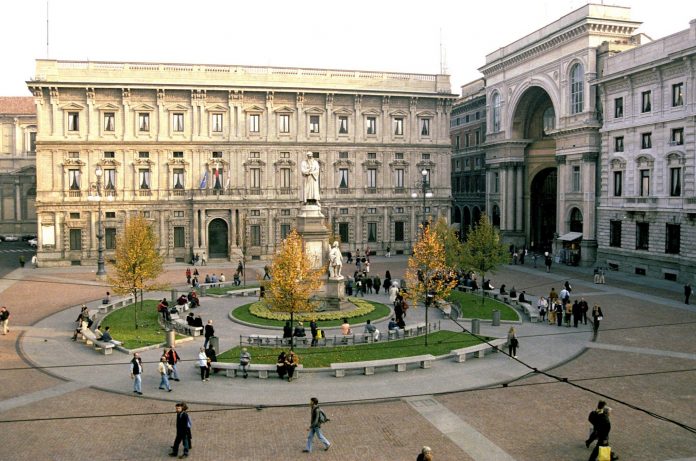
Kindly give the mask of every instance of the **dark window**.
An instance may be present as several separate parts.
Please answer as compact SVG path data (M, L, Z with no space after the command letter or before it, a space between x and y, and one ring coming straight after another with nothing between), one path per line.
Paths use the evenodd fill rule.
M105 218L110 219L115 219L116 217L116 212L111 211L107 211L106 213L105 211Z
M371 243L377 241L377 223L371 222L367 223L368 229L368 237L367 241Z
M104 113L104 131L115 131L115 113L111 112L108 112Z
M642 92L641 99L641 112L645 113L651 111L651 91L644 91L646 92Z
M617 152L623 152L624 150L624 138L625 137L621 136L619 137L615 137L614 140L614 151Z
M173 158L184 158L183 152L179 151L175 151L174 153L173 151Z
M404 241L404 222L402 221L395 221L394 224L394 240L400 242Z
M280 234L281 240L282 240L286 239L289 234L291 229L290 224L281 224L280 227Z
M367 134L369 135L373 135L377 134L376 125L376 117L367 117Z
M641 148L644 149L648 149L652 147L651 138L651 133L649 132L647 133L642 133L641 136Z
M260 246L261 244L261 229L260 225L251 225L250 228L250 242L251 246Z
M614 102L615 114L615 118L622 118L623 116L623 98L615 98Z
M174 248L184 248L185 246L185 228L182 226L177 226L175 227L174 228Z
M683 84L682 82L672 85L672 106L674 107L683 105Z
M647 170L640 170L640 196L645 197L650 195L650 171L646 169Z
M70 250L74 251L81 250L82 230L80 229L70 229L69 235L70 241Z
M68 131L79 131L79 113L77 112L68 112Z
M339 116L339 134L348 134L348 117L346 116Z
M36 139L37 133L35 132L30 132L29 135L29 152L36 152Z
M609 245L612 247L621 247L622 225L621 221L617 220L610 220L610 238Z
M320 131L320 123L319 116L317 115L310 115L309 119L309 129L310 133L319 133Z
M116 247L116 228L109 227L104 229L105 230L104 234L105 238L105 248L108 250L114 250Z
M614 191L613 196L618 197L622 196L622 188L623 176L622 171L614 171L613 180L614 178Z
M666 224L666 234L665 249L665 253L672 254L680 254L680 224Z
M70 169L69 171L68 169L69 177L69 189L72 190L80 190L80 181L81 171L78 169Z
M636 222L636 250L649 250L649 223L645 222Z
M671 137L670 144L673 145L683 145L684 133L684 129L682 128L676 128L671 130Z
M69 216L71 220L72 219L80 219L80 213L78 212L70 212Z
M680 166L675 168L670 168L670 196L677 197L681 196L681 170Z
M349 242L349 223L345 222L340 222L338 226L338 231L340 239L341 242L345 242L345 243Z

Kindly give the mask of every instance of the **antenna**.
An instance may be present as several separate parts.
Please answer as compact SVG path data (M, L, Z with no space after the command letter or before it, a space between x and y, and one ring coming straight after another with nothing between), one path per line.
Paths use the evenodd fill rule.
M440 74L442 75L446 75L447 73L446 54L446 50L443 44L442 37L442 28L439 29L440 35Z
M46 0L46 57L48 60L50 56L49 49L49 2L50 1Z

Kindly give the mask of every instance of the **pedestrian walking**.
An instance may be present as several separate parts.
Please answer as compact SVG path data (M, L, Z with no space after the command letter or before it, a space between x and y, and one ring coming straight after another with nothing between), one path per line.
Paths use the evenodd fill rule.
M588 420L591 424L589 436L585 443L585 444L588 449L592 442L597 439L597 433L598 419L603 412L606 405L605 401L600 400L597 405L596 409L592 410L588 416Z
M139 353L135 352L131 361L131 377L133 380L133 392L139 394L137 395L142 395L142 374L143 370L142 365L142 360Z
M162 356L159 363L158 370L161 376L161 380L159 385L159 389L162 390L166 389L170 393L172 390L169 380L168 374L169 374L170 367L167 361L166 357Z
M507 338L508 340L508 353L511 358L517 358L517 349L519 345L518 337L517 339L516 334L515 327L510 327Z
M545 260L546 272L549 273L551 269L552 262L552 258L549 252L545 252Z
M589 461L596 461L601 451L602 453L601 459L619 460L619 456L612 450L609 444L609 434L611 430L611 424L610 420L611 408L607 406L603 409L602 413L598 414L595 425L597 442L588 460ZM607 451L609 454L609 458L606 455Z
M601 308L598 304L594 304L592 313L593 323L593 332L595 336L597 335L601 320L603 320L603 314Z
M201 347L199 351L198 358L198 363L200 370L201 377L201 381L209 381L210 365L209 367L210 360L203 347Z
M248 348L242 348L242 350L240 356L240 365L242 369L243 375L244 380L248 377L248 373L247 368L249 365L251 361L251 356L247 349Z
M187 457L190 449L192 436L191 431L192 423L190 417L187 412L189 406L182 402L176 404L176 436L169 455L176 458L177 456L181 459ZM183 455L178 456L179 445L183 443Z
M203 348L206 349L210 340L214 335L215 331L213 325L213 321L209 319L204 329L204 335L205 339Z
M3 307L0 307L0 323L2 326L2 334L5 335L10 332L9 331L9 323L10 313L5 306L1 306Z
M433 461L432 450L431 448L427 446L423 446L421 450L421 454L420 452L415 461Z
M308 453L312 451L312 444L315 433L324 446L324 450L327 451L331 446L331 444L322 433L321 428L322 424L329 421L322 409L319 407L319 403L316 397L310 398L311 416L308 436L306 446L303 451Z
M191 283L192 273L190 268L187 268L185 273L187 281L187 285L191 285Z
M265 264L264 269L264 274L263 279L265 280L269 280L271 279L270 270L271 270L269 266Z
M170 375L171 379L177 382L181 380L179 378L177 365L180 361L180 357L176 351L174 346L173 346L167 350L166 349L165 356L166 358L171 370Z
M38 266L38 262L37 255L33 255L31 261L33 268L37 268Z
M686 284L684 287L684 290L685 304L689 305L689 299L692 292L692 288L690 284Z

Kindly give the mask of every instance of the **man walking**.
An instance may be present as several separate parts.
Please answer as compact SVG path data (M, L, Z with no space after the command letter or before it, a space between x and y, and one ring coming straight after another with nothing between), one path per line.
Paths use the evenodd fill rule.
M167 389L168 393L172 391L168 376L169 370L169 365L165 356L162 356L159 363L158 370L160 374L161 378L159 389L163 390Z
M692 292L692 288L690 284L686 284L684 287L684 290L685 304L689 305L689 299Z
M180 360L180 357L176 351L173 345L169 350L165 352L165 356L169 365L171 369L171 378L175 381L180 381L178 373L177 365Z
M5 306L1 306L3 307L0 307L0 323L2 326L2 334L5 335L9 332L8 324L9 324L10 313Z
M212 320L208 320L208 322L205 327L204 330L205 341L204 342L204 349L207 349L210 338L214 336L214 332L215 332L213 325L213 321Z
M176 435L172 450L169 455L177 458L179 449L179 444L183 442L183 454L179 458L181 459L187 457L191 444L191 440L192 436L191 431L192 426L190 417L187 412L188 406L182 402L176 404Z
M331 447L331 443L326 439L321 430L321 425L329 420L319 406L318 398L314 397L310 399L311 414L311 418L306 447L303 451L308 453L311 452L313 439L315 434L324 445L325 452Z
M611 407L604 407L603 411L596 416L596 424L595 426L597 443L587 461L596 461L601 447L602 448L610 450L610 459L613 461L619 459L619 456L614 453L609 447L609 434L611 430L611 424L610 419Z
M142 374L143 370L142 365L142 360L139 353L135 352L131 361L131 377L134 381L133 392L139 394L137 395L142 395Z

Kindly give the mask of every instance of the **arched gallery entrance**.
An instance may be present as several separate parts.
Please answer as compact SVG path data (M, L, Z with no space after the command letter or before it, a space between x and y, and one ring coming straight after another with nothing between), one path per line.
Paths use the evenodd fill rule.
M552 251L553 240L556 229L556 217L557 171L555 168L547 168L538 173L533 179L531 184L530 213L530 243L533 250L540 251Z
M229 234L228 225L223 219L217 218L211 221L208 227L208 240L209 248L208 250L209 258L228 258L229 243Z

